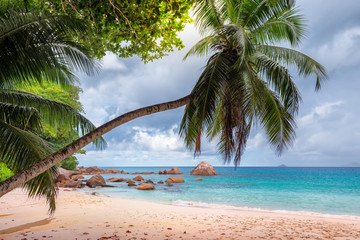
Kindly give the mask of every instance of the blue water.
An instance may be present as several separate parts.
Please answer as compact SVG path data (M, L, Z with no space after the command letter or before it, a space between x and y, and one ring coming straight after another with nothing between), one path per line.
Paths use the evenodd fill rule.
M235 169L230 167L214 167L218 174L217 176L200 176L204 181L194 181L198 176L193 176L189 174L193 167L178 167L184 174L178 176L185 178L185 183L174 184L174 186L167 186L163 184L155 184L156 191L140 191L128 186L126 182L116 183L109 183L116 188L97 188L91 190L102 194L155 201L171 204L182 202L191 202L209 204L214 204L274 210L304 211L331 214L360 216L360 168L295 168L289 167L285 168L269 167L243 167ZM112 167L127 172L160 171L171 167ZM146 179L150 179L155 183L160 180L164 181L173 175L164 175L152 174L150 175L141 175ZM137 175L119 174L105 174L103 178L119 177L132 178ZM110 167L102 167L106 169Z

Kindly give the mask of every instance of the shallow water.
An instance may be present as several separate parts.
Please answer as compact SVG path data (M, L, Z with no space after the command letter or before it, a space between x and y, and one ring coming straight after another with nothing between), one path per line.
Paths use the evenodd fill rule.
M217 176L200 176L204 181L194 181L198 176L193 176L189 173L194 167L178 167L185 174L179 175L185 179L185 183L180 183L170 187L164 184L155 184L156 191L140 191L128 186L125 182L109 183L117 188L97 188L91 190L102 194L155 201L169 204L205 206L209 205L243 207L270 210L280 210L313 212L329 214L360 216L360 168L300 168L287 167L283 168L275 167L243 167L235 169L230 167L214 167L218 174ZM157 172L171 167L111 167L128 172L139 172L152 171ZM150 179L155 183L161 180L165 181L170 175L150 174L152 175L141 175L146 179ZM102 176L106 179L113 177L133 178L137 175L119 174L106 174ZM110 167L100 167L106 169Z

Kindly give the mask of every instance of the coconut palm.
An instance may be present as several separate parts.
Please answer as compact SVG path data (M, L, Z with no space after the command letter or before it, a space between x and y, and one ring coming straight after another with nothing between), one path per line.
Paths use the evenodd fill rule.
M201 134L205 129L207 137L211 139L215 138L219 140L218 147L226 163L233 159L236 166L239 163L243 152L252 126L258 123L264 128L269 143L275 147L277 153L280 153L291 144L295 136L295 121L294 117L297 112L301 98L300 94L287 67L291 65L297 68L299 75L307 76L313 74L317 76L316 89L320 88L321 81L326 78L325 68L309 57L297 51L287 48L275 46L277 42L288 43L294 47L298 46L304 35L303 19L294 8L294 1L288 0L268 1L264 0L240 1L236 0L214 1L201 1L195 8L196 17L196 24L202 34L209 34L191 48L185 58L191 55L211 55L205 68L193 90L193 94L197 96L186 108L182 122L180 132L189 148L195 148L195 153L200 152L200 142Z
M0 161L6 164L12 171L17 172L23 170L44 158L54 151L53 146L37 135L41 132L42 123L46 123L49 127L80 131L84 134L95 129L94 125L87 119L71 107L61 103L48 100L36 95L18 90L21 86L47 82L55 84L60 84L65 87L73 84L76 79L75 71L82 71L88 74L93 74L99 67L97 62L92 58L90 53L80 45L72 40L73 37L89 33L88 28L83 22L68 16L43 16L33 13L6 12L0 19ZM55 210L55 204L56 188L54 182L56 167L52 167L23 185L31 197L40 196L45 196L49 203L51 213ZM94 143L100 148L104 145L104 140L100 139Z
M296 47L304 35L304 28L302 16L294 9L294 0L204 0L195 4L196 24L202 34L209 34L197 43L185 57L195 54L202 56L211 53L209 60L193 90L189 95L177 100L146 107L124 114L108 122L57 152L52 154L41 161L0 184L0 196L29 180L114 128L139 117L187 105L181 125L180 133L184 138L188 147L199 153L201 133L205 130L210 139L219 138L219 150L223 154L225 161L230 161L233 156L235 164L239 163L241 155L244 151L251 127L256 123L261 124L264 128L270 144L274 145L278 154L290 145L294 137L295 117L301 100L301 96L287 68L292 66L297 68L299 75L306 77L310 75L316 75L316 89L320 88L321 82L327 77L324 68L312 58L292 49L276 46L275 43L287 42Z

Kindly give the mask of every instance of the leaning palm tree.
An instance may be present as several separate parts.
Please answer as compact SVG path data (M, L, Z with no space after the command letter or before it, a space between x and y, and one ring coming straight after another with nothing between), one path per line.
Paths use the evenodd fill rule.
M280 153L291 144L295 136L295 118L301 97L291 75L286 67L290 65L294 66L298 69L299 75L307 76L313 74L317 76L316 89L320 88L321 81L326 78L325 68L309 57L297 51L274 45L279 42L288 43L295 47L299 44L304 35L303 19L294 8L294 1L288 0L268 1L264 0L240 1L236 0L218 1L208 1L200 2L195 8L196 24L202 34L209 34L191 48L185 58L191 55L205 55L212 53L207 64L192 92L197 97L187 105L181 125L180 132L189 148L195 148L195 153L200 152L200 141L202 132L206 131L207 137L211 139L215 138L219 140L218 148L226 163L234 159L235 166L239 163L243 152L252 126L259 123L264 129L270 144L275 147L277 153Z
M70 106L54 101L48 100L36 95L17 90L23 86L30 85L36 82L41 84L45 82L62 85L66 87L73 84L76 79L75 70L81 70L88 74L92 74L98 69L98 65L87 50L72 40L75 37L89 32L87 27L83 22L68 16L40 16L34 13L8 12L0 20L0 161L16 173L23 170L54 152L53 146L37 135L42 131L42 122L51 127L71 130L73 129L84 134L95 129L94 125L87 119ZM45 196L49 204L51 213L55 210L56 187L54 183L54 178L56 174L56 167L52 167L23 185L31 196ZM98 147L102 147L104 143L102 138L95 142Z
M195 153L199 153L201 134L205 129L209 139L217 137L219 141L219 150L223 154L225 161L229 161L233 156L235 164L239 163L241 155L244 151L251 127L256 123L261 124L264 128L270 144L274 145L279 153L290 144L294 138L295 118L301 98L287 67L292 66L297 67L299 75L306 77L310 75L316 75L316 89L320 88L321 81L327 77L324 68L312 58L292 49L275 46L277 42L288 42L293 46L297 46L304 34L304 28L302 16L294 9L294 1L288 0L205 0L198 2L195 6L196 17L195 22L201 33L209 35L196 44L185 57L193 54L204 55L211 53L209 61L190 95L177 100L146 107L124 114L106 123L60 150L52 154L41 161L0 184L0 197L37 175L116 127L139 117L187 105L182 123L180 132L189 148L195 149Z

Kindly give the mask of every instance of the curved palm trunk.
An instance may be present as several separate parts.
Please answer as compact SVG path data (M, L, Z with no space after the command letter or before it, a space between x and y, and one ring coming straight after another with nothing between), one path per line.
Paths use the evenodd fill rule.
M19 172L13 176L6 180L0 183L0 197L4 195L14 189L22 185L26 182L37 176L51 167L68 157L75 153L79 150L111 130L118 126L137 118L159 112L174 109L188 104L193 98L192 94L184 97L177 100L163 103L141 108L127 113L120 116L106 123L85 135L68 145L42 160L26 169Z

